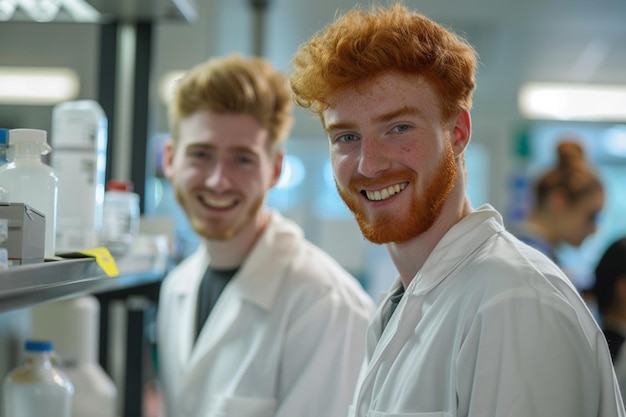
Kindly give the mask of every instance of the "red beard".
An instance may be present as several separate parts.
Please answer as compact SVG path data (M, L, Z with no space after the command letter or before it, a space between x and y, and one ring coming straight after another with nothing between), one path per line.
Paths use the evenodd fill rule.
M379 244L395 242L405 242L426 232L434 223L440 214L445 202L453 188L457 173L457 168L453 150L448 141L438 167L433 177L427 182L425 191L422 196L415 195L408 210L400 213L396 208L370 215L363 201L363 195L358 191L365 187L375 187L377 183L388 184L402 180L409 180L410 186L402 192L412 192L411 185L417 183L417 178L415 172L407 170L402 172L388 175L373 180L361 177L351 179L348 189L343 189L337 184L338 192L345 203L354 214L358 224L365 238L374 243Z

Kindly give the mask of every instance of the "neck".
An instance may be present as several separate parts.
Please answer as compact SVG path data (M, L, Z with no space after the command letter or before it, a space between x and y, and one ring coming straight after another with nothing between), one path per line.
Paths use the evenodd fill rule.
M406 242L394 242L386 245L393 261L398 271L404 286L406 289L417 273L422 267L438 243L448 231L453 226L459 222L471 212L471 206L461 187L455 187L444 205L441 213L433 225L424 233Z
M219 269L229 269L236 268L243 264L257 240L269 223L270 215L267 211L260 209L254 220L235 236L229 239L223 240L216 240L204 239L205 244L208 251L212 266Z

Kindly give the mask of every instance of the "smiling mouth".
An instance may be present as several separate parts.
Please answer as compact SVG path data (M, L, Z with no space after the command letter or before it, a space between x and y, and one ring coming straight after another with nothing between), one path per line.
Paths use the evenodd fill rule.
M393 185L388 187L381 190L373 191L363 190L361 194L364 194L368 200L373 201L380 201L388 199L394 195L399 193L406 188L408 184L406 181L402 183Z
M231 197L227 198L214 198L207 196L200 196L199 199L203 204L211 208L222 209L229 208L233 206L237 203L236 199Z

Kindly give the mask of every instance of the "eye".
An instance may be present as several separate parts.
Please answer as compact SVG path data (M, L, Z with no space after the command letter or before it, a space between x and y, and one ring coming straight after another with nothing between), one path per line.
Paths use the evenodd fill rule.
M395 126L390 130L393 132L397 133L401 133L410 129L410 125L406 124L400 124Z
M337 142L341 142L346 143L355 141L359 139L358 136L357 136L353 134L342 134L344 135L337 136L335 140Z
M189 148L186 154L188 158L192 159L201 160L206 159L210 157L210 152L207 150L203 148Z
M252 158L251 158L247 156L240 156L236 158L236 160L237 162L243 164L249 164L253 162Z
M248 165L255 164L257 160L257 159L256 155L247 152L243 152L241 153L237 153L233 155L233 161L238 164L241 165Z

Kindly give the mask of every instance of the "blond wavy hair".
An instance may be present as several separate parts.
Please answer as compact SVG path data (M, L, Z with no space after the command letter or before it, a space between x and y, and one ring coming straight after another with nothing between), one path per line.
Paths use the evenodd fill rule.
M286 74L274 69L268 60L257 57L246 58L238 54L232 54L224 57L212 58L192 68L177 85L174 96L169 108L170 131L175 141L178 139L181 121L199 110L208 110L219 113L250 114L269 132L269 142L275 149L284 142L292 125L292 113L293 101Z

